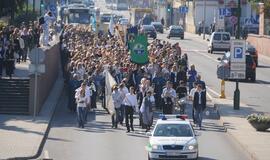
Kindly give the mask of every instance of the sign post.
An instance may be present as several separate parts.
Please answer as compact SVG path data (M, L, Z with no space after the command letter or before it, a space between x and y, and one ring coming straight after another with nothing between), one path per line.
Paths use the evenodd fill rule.
M232 40L231 43L231 57L230 74L230 78L232 79L236 79L236 88L234 92L234 108L235 110L239 110L240 108L240 95L239 84L239 80L247 78L246 77L246 53L246 44L245 40Z
M43 64L39 64L42 63L44 61L45 57L44 51L40 48L35 48L30 52L29 56L31 63L30 65L29 63L29 69L30 73L34 73L34 80L35 78L34 87L34 108L33 119L35 120L37 112L37 108L38 88L38 74L46 72L45 71L45 65Z

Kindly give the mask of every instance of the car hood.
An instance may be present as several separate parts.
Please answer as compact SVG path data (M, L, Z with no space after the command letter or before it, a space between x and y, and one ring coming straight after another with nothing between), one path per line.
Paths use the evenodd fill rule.
M189 141L195 137L151 137L150 140L150 144L164 145L164 144L168 145L173 144L184 145Z

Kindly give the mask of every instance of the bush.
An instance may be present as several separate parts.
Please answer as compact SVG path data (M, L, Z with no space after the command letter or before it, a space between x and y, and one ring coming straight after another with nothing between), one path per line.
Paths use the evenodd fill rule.
M269 127L270 129L270 116L263 115L259 114L252 114L248 116L247 119L252 126L258 131L264 131L268 129Z

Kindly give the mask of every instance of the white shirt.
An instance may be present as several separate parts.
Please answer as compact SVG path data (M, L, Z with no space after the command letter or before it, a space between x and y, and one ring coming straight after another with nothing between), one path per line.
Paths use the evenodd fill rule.
M196 91L197 89L196 88L192 88L189 94L189 96L193 99Z
M90 103L90 99L91 93L90 92L90 88L87 86L85 90L85 97L87 98L86 101L88 103ZM76 99L80 96L80 92L82 88L80 87L74 91L77 93L75 93L75 97Z
M164 88L161 96L162 96L162 98L166 97L166 92L170 94L170 97L175 98L176 98L177 94L176 96L176 91L172 88L168 90L168 88Z
M137 98L135 94L127 93L125 98L124 101L124 105L128 106L137 107L138 105Z
M79 95L78 96L77 98L76 96L77 107L86 107L87 101L87 96L86 95L83 97Z
M123 106L124 104L124 100L127 93L129 93L128 89L126 88L128 87L123 87L125 88L119 89L119 91L121 95L122 101Z

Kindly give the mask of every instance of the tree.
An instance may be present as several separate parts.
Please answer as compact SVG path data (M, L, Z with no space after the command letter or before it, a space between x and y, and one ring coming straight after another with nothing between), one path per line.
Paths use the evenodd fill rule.
M254 9L258 12L259 12L258 3L264 3L264 12L266 17L270 18L270 1L268 0L248 0L251 4Z

